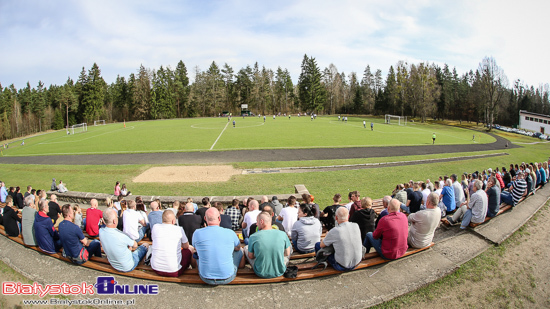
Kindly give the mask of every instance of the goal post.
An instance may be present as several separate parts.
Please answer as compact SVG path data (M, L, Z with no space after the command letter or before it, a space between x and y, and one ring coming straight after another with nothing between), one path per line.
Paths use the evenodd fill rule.
M94 126L101 125L105 125L105 120L95 120L94 122Z
M396 123L399 125L407 125L407 116L400 116L388 114L386 114L385 117L385 123L388 124Z
M73 134L85 132L87 131L87 123L80 123L82 124L78 124L71 126L71 134Z

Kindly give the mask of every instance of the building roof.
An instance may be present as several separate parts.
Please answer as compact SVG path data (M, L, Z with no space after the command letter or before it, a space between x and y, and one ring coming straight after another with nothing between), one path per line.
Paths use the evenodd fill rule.
M550 119L550 115L547 115L535 113L524 110L520 110L520 115L524 114L525 115L530 115L534 116L543 117Z

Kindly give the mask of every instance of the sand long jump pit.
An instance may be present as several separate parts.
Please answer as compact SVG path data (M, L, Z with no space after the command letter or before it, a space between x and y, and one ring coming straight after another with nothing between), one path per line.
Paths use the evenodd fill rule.
M196 182L224 182L229 180L234 175L239 175L243 172L239 169L235 169L232 165L214 165L212 166L171 166L153 167L148 169L133 179L134 182L141 183L173 183Z

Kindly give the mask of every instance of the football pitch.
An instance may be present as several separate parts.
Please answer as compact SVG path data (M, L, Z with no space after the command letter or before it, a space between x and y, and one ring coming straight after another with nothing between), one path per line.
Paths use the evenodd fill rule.
M10 144L9 148L2 151L4 156L68 155L77 154L149 153L168 152L186 152L267 149L331 148L387 146L411 146L432 144L432 134L436 133L436 145L453 145L477 143L491 143L496 140L490 135L457 127L435 124L409 123L405 126L394 124L385 124L383 118L349 117L347 122L339 121L337 116L328 116L318 117L313 121L307 116L298 117L294 115L290 118L281 116L274 119L269 115L264 122L263 117L234 117L229 122L227 118L194 118L118 123L96 126L89 125L87 132L67 135L65 130L24 138L25 145L21 145L21 141ZM374 125L374 131L370 127L371 121ZM366 129L362 123L366 121Z

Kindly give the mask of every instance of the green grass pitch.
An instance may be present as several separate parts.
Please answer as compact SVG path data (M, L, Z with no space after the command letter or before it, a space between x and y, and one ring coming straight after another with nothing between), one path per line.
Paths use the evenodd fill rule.
M349 117L347 122L338 121L337 116L318 117L313 121L307 116L298 117L294 115L290 117L278 117L274 120L272 116L267 117L265 123L262 117L234 117L230 122L225 118L199 118L136 122L118 123L99 126L88 126L88 132L69 135L63 130L27 138L23 147L20 142L12 143L9 148L2 151L5 156L133 153L212 151L255 149L277 149L387 146L422 145L432 145L432 133L436 134L436 144L448 144L490 143L496 141L493 137L475 131L475 142L472 138L474 131L455 127L436 124L409 123L405 126L384 124L383 118ZM370 128L370 122L374 122L374 132ZM237 124L233 128L233 119ZM366 120L366 129L362 126Z

